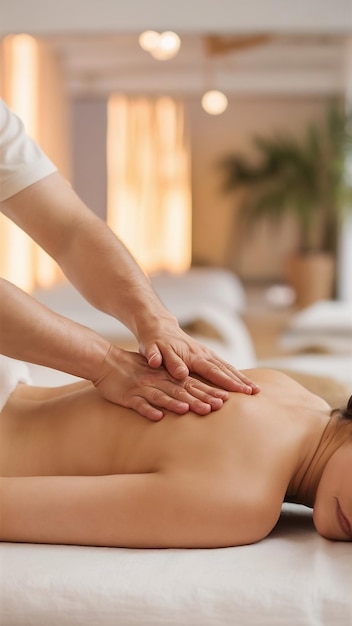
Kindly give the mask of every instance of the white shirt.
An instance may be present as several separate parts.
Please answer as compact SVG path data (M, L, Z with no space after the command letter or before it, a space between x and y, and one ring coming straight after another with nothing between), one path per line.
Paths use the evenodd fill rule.
M56 167L37 144L26 134L23 123L8 107L2 99L0 99L0 202L5 200L32 184L52 173L58 170Z

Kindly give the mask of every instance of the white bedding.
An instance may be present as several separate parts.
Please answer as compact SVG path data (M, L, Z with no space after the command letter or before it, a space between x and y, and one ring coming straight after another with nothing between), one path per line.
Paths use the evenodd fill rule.
M320 537L313 528L310 512L306 508L284 505L284 513L275 530L267 539L255 545L233 548L205 550L143 550L58 546L4 543L0 545L1 568L1 626L276 626L349 626L352 622L352 544L331 542Z
M297 313L292 317L287 327L280 338L280 347L285 350L304 351L317 349L337 354L345 354L352 355L352 304L340 301L319 301Z

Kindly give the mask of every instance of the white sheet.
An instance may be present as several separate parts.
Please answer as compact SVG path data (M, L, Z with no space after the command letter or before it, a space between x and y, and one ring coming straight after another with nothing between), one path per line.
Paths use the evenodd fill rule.
M280 339L280 347L285 350L292 350L297 351L317 349L329 351L332 353L352 354L352 304L340 301L319 301L294 315L291 319L287 328Z
M23 383L29 384L31 381L29 369L25 363L10 358L0 354L0 412L1 412L11 394L14 390L18 383L22 382Z
M275 530L266 540L251 546L210 550L143 550L14 544L1 544L1 626L226 626L349 626L352 622L352 544L330 542L320 537L313 528L310 512L303 507L285 506L286 511Z

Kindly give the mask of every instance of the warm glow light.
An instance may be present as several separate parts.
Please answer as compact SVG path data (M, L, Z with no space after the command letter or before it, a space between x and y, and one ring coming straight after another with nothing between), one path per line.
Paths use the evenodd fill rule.
M147 30L149 31L145 31L140 35L139 39L139 43L142 49L149 52L155 48L158 44L159 38L160 38L160 34L155 31L151 30Z
M185 190L175 190L168 195L165 199L165 222L164 235L165 239L163 248L164 254L164 263L168 270L175 273L182 272L188 270L191 264L191 212L189 209L191 202L190 194L185 193Z
M22 120L28 133L34 138L37 134L37 110L38 106L37 97L37 86L38 76L37 72L38 62L37 44L34 38L26 34L22 34L9 38L9 41L12 53L12 78L10 87L9 100L14 111Z
M223 113L226 109L228 105L228 100L225 94L217 90L212 90L205 93L202 98L202 106L205 111L209 114L213 115L217 115Z
M144 31L139 38L139 43L142 48L150 53L156 60L168 60L176 55L180 47L181 42L179 36L175 33L171 31L166 31L161 34L151 30L149 31Z
M158 60L168 60L176 55L180 47L180 40L179 36L175 33L171 31L166 31L161 34L158 40L156 47L150 50L151 55Z
M37 78L37 44L33 37L23 34L24 35L9 36L5 39L4 44L10 63L9 81L7 102L15 113L21 117L29 134L35 137L37 130L37 119L36 115L37 103L37 94L36 90ZM6 278L25 290L31 291L33 287L33 267L30 261L32 257L33 243L26 234L13 223L4 220L2 224L2 231L8 248L6 256L5 272Z
M6 36L2 43L2 53L6 61L6 71L3 86L6 101L10 107L23 121L26 131L34 140L38 141L40 119L38 114L39 106L38 86L39 80L39 53L38 42L32 36L24 34ZM25 232L5 217L1 216L0 224L1 238L0 269L3 276L29 293L37 286L46 287L54 283L57 275L56 265L46 252L38 247Z
M109 97L108 106L107 151L108 173L108 185L107 220L109 225L120 237L146 272L153 273L164 270L175 272L182 272L189 268L191 261L191 203L189 155L184 135L183 106L169 98L160 98L156 100L144 98L133 99L118 95Z

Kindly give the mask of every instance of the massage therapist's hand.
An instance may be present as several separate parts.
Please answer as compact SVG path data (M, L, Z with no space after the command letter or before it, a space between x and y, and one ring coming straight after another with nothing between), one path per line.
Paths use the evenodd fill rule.
M258 393L260 389L256 384L234 367L221 359L212 351L185 333L179 326L175 319L171 316L159 321L159 328L145 327L143 337L139 337L139 350L145 357L151 368L158 368L162 363L171 376L178 380L182 380L190 374L195 374L224 390L252 394ZM207 392L211 393L217 391L208 385ZM221 395L222 399L226 400L228 396Z
M220 409L228 395L226 391L216 389L202 382L187 375L182 378L175 379L164 367L151 368L142 354L122 350L116 346L111 345L102 365L98 376L93 382L95 386L106 399L120 405L134 409L143 416L153 421L159 421L163 416L163 409L179 414L184 414L190 410L200 415L207 415L210 411Z

